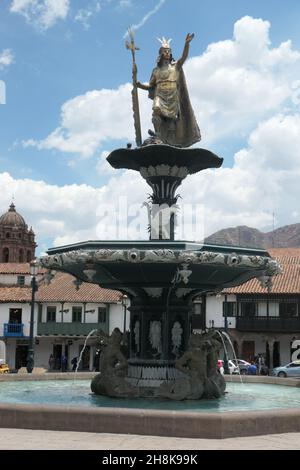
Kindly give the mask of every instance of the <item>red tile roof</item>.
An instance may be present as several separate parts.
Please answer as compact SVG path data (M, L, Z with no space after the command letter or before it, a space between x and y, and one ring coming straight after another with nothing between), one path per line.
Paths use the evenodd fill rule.
M115 303L120 300L122 295L119 291L104 289L95 284L86 283L82 283L78 291L73 282L75 278L69 274L63 273L56 273L49 286L41 283L36 294L36 301L45 302L76 302ZM4 286L0 286L0 303L7 302L30 302L31 298L31 287ZM7 267L6 274L24 274L28 272L29 268L29 264L16 264L10 263L8 264L0 264L0 272L3 265ZM11 266L15 266L15 272Z
M30 264L28 263L0 263L0 274L30 274Z
M23 287L0 287L0 303L9 302L30 302L31 298L31 288Z
M87 283L82 283L78 291L77 291L73 282L75 278L69 274L57 272L49 285L41 285L38 290L35 300L44 302L46 301L75 302L96 302L115 303L120 300L122 295L119 291L104 289L95 284Z
M269 254L279 262L283 272L273 278L273 285L271 293L274 294L300 294L300 248L273 248L268 250ZM227 293L238 294L267 294L267 289L261 287L260 283L257 279L253 279L241 285L223 291Z
M30 274L30 264L28 263L0 263L0 274L20 274L24 275L25 274ZM41 274L45 273L46 269L42 267L38 268L38 273Z

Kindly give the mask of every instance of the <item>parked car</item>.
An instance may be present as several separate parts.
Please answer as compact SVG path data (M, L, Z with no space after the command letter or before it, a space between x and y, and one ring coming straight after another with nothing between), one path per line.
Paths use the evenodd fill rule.
M283 377L300 377L300 360L299 360L288 363L287 365L274 368L272 371L272 375L274 376Z
M231 360L234 365L237 366L236 372L233 373L238 373L238 368L241 375L246 375L247 373L248 368L250 365L250 363L242 359L233 359Z
M9 367L8 365L4 363L0 363L0 374L3 373L9 373L10 371Z
M236 365L231 361L233 360L228 360L228 365L230 374L233 374L238 373L238 369ZM218 368L223 375L224 373L224 361L220 359L218 359Z

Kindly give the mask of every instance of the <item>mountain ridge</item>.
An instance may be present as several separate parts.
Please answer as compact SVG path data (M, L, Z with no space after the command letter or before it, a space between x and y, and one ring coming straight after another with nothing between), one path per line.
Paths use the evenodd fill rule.
M269 232L263 232L255 228L246 226L247 225L226 228L218 231L205 238L205 243L212 244L217 244L233 246L240 246L250 248L277 248L300 247L300 223L285 225Z

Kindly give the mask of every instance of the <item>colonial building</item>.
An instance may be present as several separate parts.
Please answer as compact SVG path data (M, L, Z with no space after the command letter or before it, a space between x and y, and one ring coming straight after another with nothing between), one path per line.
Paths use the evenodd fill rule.
M195 308L191 328L195 330L203 330L207 328L215 328L227 331L231 338L238 357L249 360L260 354L264 356L269 367L289 362L295 349L300 348L300 248L269 249L271 256L277 259L282 268L283 273L275 277L272 290L262 288L257 280L252 280L240 286L228 289L217 295L204 295L195 301ZM129 315L126 316L126 306L125 299L120 292L103 289L97 285L88 283L79 284L71 275L57 272L49 285L44 282L44 274L42 270L36 277L38 289L35 294L34 319L35 365L47 368L50 354L54 356L53 369L60 369L62 356L67 356L69 369L72 358L79 356L88 336L80 367L90 371L94 366L97 343L92 331L101 329L109 335L116 326L123 331L129 327ZM30 264L23 261L34 258L36 246L32 229L29 230L22 216L16 212L15 207L12 203L8 211L0 217L0 358L7 361L11 369L17 369L26 365L29 342L32 292L30 270Z
M278 260L283 272L274 278L272 288L270 292L255 279L234 288L227 289L219 295L208 296L206 300L206 310L205 321L207 328L212 327L228 331L233 342L238 357L249 360L260 354L264 356L270 368L290 362L292 355L300 346L300 248L280 248L269 250L270 255Z
M79 285L73 277L67 274L57 273L49 285L44 282L44 272L40 271L36 277L38 291L35 292L33 333L35 345L35 366L47 368L50 354L54 357L53 367L58 370L61 366L61 358L65 355L68 359L68 368L73 357L79 357L86 339L93 330L101 329L109 335L116 326L122 329L127 325L129 318L126 318L126 306L124 302L124 296L119 292L103 289L94 284L83 283ZM31 261L35 256L36 245L32 229L28 230L28 226L22 216L16 212L14 204L11 204L9 210L0 217L0 359L5 360L13 371L26 366L30 331L31 306L32 290L30 270L30 264L23 261ZM85 348L79 368L88 370L93 368L97 344L96 338L91 334Z
M38 290L35 295L34 320L35 366L47 368L50 354L54 356L54 369L60 369L62 355L68 357L68 367L73 357L79 357L87 336L94 330L102 330L109 335L116 326L123 330L125 306L121 292L103 289L95 284L82 283L78 289L73 277L63 273L56 273L50 285L44 284L42 272L37 277ZM32 287L30 285L31 280L29 263L18 264L6 263L0 265L0 358L6 361L12 370L26 366L29 341ZM97 346L96 336L91 336L86 346L80 367L81 370L92 370Z
M35 250L36 246L35 239L35 235L31 227L29 230L23 217L17 212L13 203L11 203L9 210L0 217L0 263L20 263L29 262L35 258Z

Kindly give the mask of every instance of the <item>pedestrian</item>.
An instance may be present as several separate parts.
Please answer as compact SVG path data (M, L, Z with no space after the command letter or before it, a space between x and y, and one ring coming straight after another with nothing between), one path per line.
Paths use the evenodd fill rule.
M54 368L55 360L53 354L50 354L48 363L49 365L49 370L53 370Z
M72 367L72 371L75 372L77 368L78 361L77 357L74 357L71 361Z
M98 371L99 373L100 367L100 358L101 350L99 349L97 349L94 357L93 364L93 369L94 371Z
M257 367L254 362L255 361L251 361L251 365L249 367L248 365L247 374L250 375L257 375Z
M61 359L61 370L62 372L66 372L67 371L68 359L66 356L67 355L63 355Z

